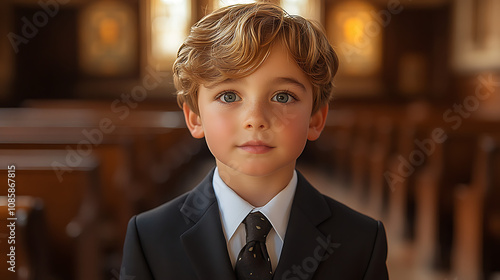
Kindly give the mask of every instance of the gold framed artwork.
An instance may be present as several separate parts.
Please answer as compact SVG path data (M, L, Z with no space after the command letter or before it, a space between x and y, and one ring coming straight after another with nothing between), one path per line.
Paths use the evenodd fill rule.
M83 8L79 18L79 61L80 67L83 73L90 76L118 77L123 76L127 76L137 71L139 57L138 52L137 19L137 15L129 5L123 2L108 0L104 1L94 2Z
M353 96L381 94L382 90L382 83L380 79L380 74L382 66L382 38L385 26L385 22L378 18L377 10L370 2L364 1L342 1L328 6L325 20L327 28L327 34L332 45L337 52L340 62L340 66L336 86L336 90L339 95ZM382 11L388 13L390 11Z

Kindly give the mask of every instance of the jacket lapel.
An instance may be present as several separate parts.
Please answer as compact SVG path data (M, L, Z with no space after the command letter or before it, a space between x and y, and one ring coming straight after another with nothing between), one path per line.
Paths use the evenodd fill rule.
M181 240L186 251L193 265L198 278L207 280L214 279L235 279L235 275L230 261L220 219L218 206L212 186L213 170L206 177L188 196L180 210L193 225L181 236Z
M279 262L274 274L274 279L311 279L322 261L326 258L331 244L331 236L325 236L318 228L319 224L329 218L332 214L322 195L308 183L298 171L298 183L291 211L284 244ZM213 170L206 177L188 196L180 210L193 225L181 236L181 240L199 279L209 280L214 279L235 280L236 278L229 257L220 219L218 206L212 186Z
M316 227L322 222L331 216L331 212L322 195L308 183L302 175L298 172L298 183L291 211L288 225L279 263L274 274L274 279L311 279L319 265L327 256L330 244L330 236L326 236Z

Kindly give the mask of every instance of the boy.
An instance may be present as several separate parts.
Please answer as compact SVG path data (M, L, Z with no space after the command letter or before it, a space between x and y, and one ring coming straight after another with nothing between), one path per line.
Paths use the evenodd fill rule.
M228 6L209 14L193 26L190 34L180 49L174 67L174 79L188 128L195 138L204 137L217 165L195 189L157 208L132 218L127 231L121 273L123 279L173 279L178 280L199 279L216 280L245 279L388 279L385 261L387 253L386 235L382 223L355 212L342 204L317 192L295 168L296 160L304 148L307 140L316 140L324 127L335 74L338 67L338 59L321 29L301 17L287 15L280 7L267 3Z

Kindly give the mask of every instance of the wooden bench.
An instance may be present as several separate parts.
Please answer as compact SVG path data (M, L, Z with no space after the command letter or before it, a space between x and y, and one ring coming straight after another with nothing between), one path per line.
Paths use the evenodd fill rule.
M51 162L54 176L59 180L64 180L67 176L71 176L72 171L89 158L96 158L99 162L99 192L105 212L102 218L110 222L106 235L111 242L123 242L114 230L114 222L120 228L126 227L129 218L134 212L133 198L136 192L131 185L133 175L132 171L131 154L129 147L133 144L125 139L105 139L97 146L91 147L79 144L86 139L82 134L82 130L87 128L73 127L42 127L20 127L2 127L4 134L0 135L0 149L15 151L20 150L61 150L65 152L65 156Z
M401 194L398 187L389 184L385 176L386 172L391 169L394 159L405 150L400 147L409 145L405 141L411 138L413 134L406 135L402 134L407 131L412 122L406 114L406 106L396 106L382 105L380 106L367 106L343 108L343 112L340 116L333 114L325 128L326 134L333 144L334 149L333 154L336 169L341 170L336 176L341 178L341 182L352 189L353 201L357 201L357 208L379 219L389 219L388 215L393 213L389 211L392 193L398 190L397 195Z
M498 204L500 196L500 135L493 136L485 135L480 139L475 160L472 180L470 184L457 187L453 198L455 203L454 214L454 234L452 251L451 268L452 273L460 278L473 280L486 279L491 279L494 273L500 273L500 261L497 256L500 249L500 208Z
M330 110L324 129L320 138L312 143L320 154L323 161L331 166L333 170L329 170L339 182L339 183L347 188L351 183L350 178L351 180L350 158L353 133L355 119L355 115L353 111L348 109L339 109L335 110Z
M12 280L23 279L34 279L34 275L38 279L48 279L51 275L49 270L48 249L46 242L46 236L45 221L43 215L43 202L39 199L28 196L21 196L15 197L15 207L17 216L9 216L9 199L12 207L12 197L4 196L0 196L0 224L1 228L0 233L0 245L6 250L1 254L9 255L6 260L0 266L0 278ZM12 218L16 218L15 225L11 230L8 226ZM15 250L11 250L11 246L15 246ZM4 255L1 260L4 260Z
M56 163L61 177L65 177L79 161L89 156L96 157L99 162L100 196L102 200L104 227L102 234L109 252L115 256L110 258L110 266L114 266L119 260L128 221L132 215L152 208L172 198L178 192L172 186L172 180L177 177L176 169L188 163L194 152L200 150L200 141L195 141L184 126L184 121L181 112L145 111L131 111L128 117L122 119L108 108L99 109L29 108L0 109L0 149L20 150L27 149L66 150L66 157Z
M386 171L384 173L384 178L390 190L388 194L387 226L393 243L411 244L415 240L417 230L416 226L417 222L417 195L419 180L423 180L419 177L430 158L435 156L434 152L428 155L417 144L417 140L421 144L427 141L439 141L443 137L439 133L443 123L441 114L442 108L438 107L434 107L424 103L410 104L404 108L405 112L399 118L395 120L393 135L392 148L389 154Z
M417 174L417 182L415 186L416 202L416 223L415 221L417 258L420 265L427 268L436 268L444 270L450 270L451 249L454 236L453 231L454 195L457 185L468 185L472 183L473 165L477 149L478 136L483 133L498 132L498 123L475 120L469 120L457 129L444 127L447 139L442 143L436 143L435 151L429 156L426 164L421 173Z
M178 142L184 145L195 143L184 126L182 115L177 112L139 111L132 113L126 118L122 120L109 110L99 111L80 109L0 109L0 125L5 133L0 136L0 145L6 148L45 148L68 149L70 157L79 159L87 154L97 154L102 162L104 195L110 206L109 212L117 211L117 215L124 214L122 219L124 224L132 214L139 212L157 205L157 183L153 172L158 166L165 167L171 159L164 157L159 160L154 160L157 156L175 149ZM127 210L124 205L120 206L120 201L128 201L127 205L133 205L132 209ZM170 139L168 143L157 139Z
M397 107L395 108L381 108L373 111L374 129L374 134L370 149L368 160L369 164L368 170L369 182L368 187L369 191L368 194L369 199L367 207L370 214L374 217L388 222L390 214L390 203L391 193L398 191L385 176L387 171L391 168L392 161L401 151L400 146L401 134L404 130L404 127L409 125L408 117L406 116L405 107Z
M27 247L30 254L33 248L44 246L36 242L46 242L49 254L42 257L50 260L49 270L55 277L63 279L101 279L102 254L101 247L99 225L100 204L99 197L98 162L92 157L88 157L77 166L61 181L57 178L52 167L52 163L57 160L64 160L67 151L55 150L0 150L0 178L7 178L9 171L7 166L15 166L15 197L28 196L42 200L46 224L47 238L43 240L29 239L24 243L22 238L37 236L27 227L25 235L16 243L21 249L23 245ZM7 196L8 188L2 188L0 195ZM15 209L18 216L23 208ZM44 260L37 260L43 264ZM36 269L30 272L36 273ZM34 242L34 245L27 242Z

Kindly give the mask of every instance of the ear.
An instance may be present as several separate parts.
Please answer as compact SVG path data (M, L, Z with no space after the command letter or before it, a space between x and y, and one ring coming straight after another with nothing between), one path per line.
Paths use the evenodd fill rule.
M183 105L183 110L186 123L187 126L191 134L194 138L203 138L204 136L204 132L200 116L193 111L191 109L185 102Z
M316 112L311 116L309 125L308 136L307 140L313 141L318 139L326 123L327 116L329 108L328 104L326 104L326 105L322 107Z

